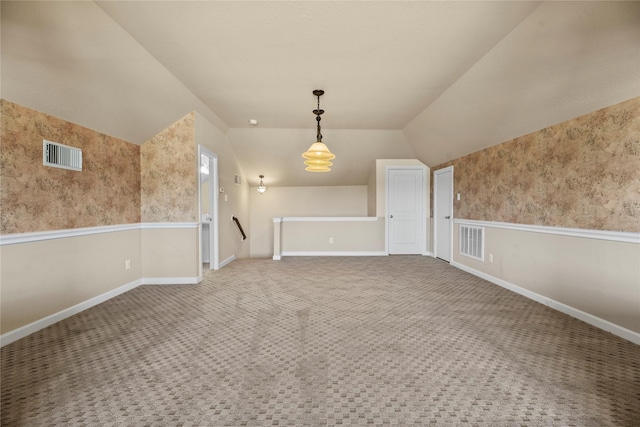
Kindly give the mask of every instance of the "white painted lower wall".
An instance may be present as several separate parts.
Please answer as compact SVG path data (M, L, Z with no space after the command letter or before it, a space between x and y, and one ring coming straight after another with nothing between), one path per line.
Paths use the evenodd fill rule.
M484 227L485 233L484 262L459 254L459 221L454 228L452 264L471 273L636 343L640 344L640 237L635 233L611 233L586 230L569 230L550 227L526 227L506 224L474 223Z
M197 224L185 223L145 223L37 233L28 233L2 236L0 242L0 345L7 344L142 284L194 284L199 282L198 250L199 240ZM223 265L232 261L236 257L232 256L223 261Z
M197 283L200 268L199 264L200 238L198 224L188 224L184 226L172 226L168 224L164 226L144 223L141 235L141 276L148 279L156 278L156 280L174 278L194 278L193 283ZM164 280L156 284L168 283Z
M142 284L197 283L197 265L192 265L193 259L197 259L197 225L175 225L179 232L167 225L133 225L112 228L98 227L93 232L84 230L38 233L3 237L0 246L0 345L7 344ZM525 231L516 225L512 228L482 224L485 228L485 261L478 261L458 254L458 224L454 229L454 256L451 264L471 273L636 343L640 345L640 239L633 233L621 233L630 236L627 240L600 233L559 234L551 227ZM182 240L182 244L173 247L172 254L193 251L194 258L185 255L185 265L178 264L174 270L163 265L165 275L157 275L148 264L143 275L143 241L147 245L160 244L168 249L173 239ZM326 250L328 234L337 231L329 227L321 232L322 238L317 247L283 246L283 255L385 255L379 251L361 248L341 246L342 237L334 250ZM355 221L330 221L335 226L363 237L353 226ZM367 226L384 228L384 221L367 219ZM299 221L308 223L303 232L314 233L313 221ZM221 262L221 267L234 260L232 255ZM164 258L160 257L147 262L161 264ZM382 231L380 245L384 250L384 235ZM353 238L357 242L371 244L364 239ZM131 266L127 271L124 265L128 258ZM493 255L493 262L488 262L489 254Z
M274 236L274 259L278 259L282 256L370 256L387 255L385 248L385 223L384 218L368 217L286 217L276 221L273 233L281 233Z
M135 288L143 283L140 279L124 285L71 306L51 314L5 333L0 336L0 347L7 345L51 325L110 299Z
M2 334L19 328L136 281L141 278L141 232L140 227L128 230L79 235L20 243L4 244L0 247L1 314L0 318ZM130 268L126 270L126 260L130 260Z
M326 187L269 187L265 193L260 194L254 189L250 195L250 215L251 219L249 236L250 242L250 257L255 258L270 258L278 255L273 252L274 244L274 218L311 216L324 217L367 217L367 186L328 186ZM269 184L266 177L264 183Z

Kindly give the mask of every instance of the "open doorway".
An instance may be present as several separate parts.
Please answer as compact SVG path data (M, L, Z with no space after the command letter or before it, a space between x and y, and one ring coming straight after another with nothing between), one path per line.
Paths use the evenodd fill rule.
M200 277L202 277L203 268L215 270L219 270L218 243L218 159L216 154L206 148L198 145L198 157L199 161L198 166L199 204L198 202L200 217L199 225L200 235Z

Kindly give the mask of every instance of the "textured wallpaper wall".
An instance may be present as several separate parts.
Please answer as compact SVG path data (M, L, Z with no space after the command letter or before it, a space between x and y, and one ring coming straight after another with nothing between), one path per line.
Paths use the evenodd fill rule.
M454 214L455 218L600 230L640 232L640 97L630 100L512 140L435 167L432 171L454 164L454 193L461 193L461 201L454 201Z
M170 126L166 129L142 144L140 152L141 176L141 199L142 207L141 212L142 222L194 222L199 221L197 206L196 146L195 139L195 113L190 113Z
M0 100L1 110L2 139L0 144L0 233L7 234L134 223L140 222L140 146L126 142L4 100ZM83 171L73 171L43 166L43 139L79 148L83 150Z

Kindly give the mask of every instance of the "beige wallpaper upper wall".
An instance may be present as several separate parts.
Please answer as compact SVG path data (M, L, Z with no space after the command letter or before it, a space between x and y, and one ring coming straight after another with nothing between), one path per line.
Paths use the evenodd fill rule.
M0 204L1 208L0 233L8 234L134 223L140 222L140 147L136 145L30 109L5 100L0 100L2 132L0 146ZM43 139L82 149L83 159L83 171L75 171L43 166Z
M433 171L454 164L454 193L461 193L461 201L454 200L454 217L462 219L478 220L614 231L640 232L640 98L636 98L509 141L435 167Z
M141 145L140 153L141 177L141 184L142 222L198 222L200 217L197 211L197 187L196 164L195 123L195 115L193 111Z

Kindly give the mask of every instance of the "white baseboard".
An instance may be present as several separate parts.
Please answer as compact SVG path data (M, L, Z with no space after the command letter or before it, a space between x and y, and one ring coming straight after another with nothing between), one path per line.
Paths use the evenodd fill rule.
M141 285L165 285L188 284L198 284L198 276L195 277L173 277L141 278Z
M230 263L236 259L234 254L232 256L219 263L219 268L222 268Z
M304 251L298 252L292 251L294 252L283 252L280 256L389 256L385 251L361 251L363 252L355 251Z
M640 345L640 334L588 313L549 298L523 288L506 281L474 269L465 265L452 261L451 265L476 276L484 279L497 285L526 297L568 315L634 343Z
M279 255L274 255L273 258L273 260L281 260L281 256Z
M434 257L434 256L433 252L427 251L428 252L424 252L423 251L422 256L429 256Z
M25 337L31 334L71 316L108 300L137 287L142 284L142 279L139 279L78 304L43 318L24 326L6 333L0 336L0 347L7 345L17 340Z

